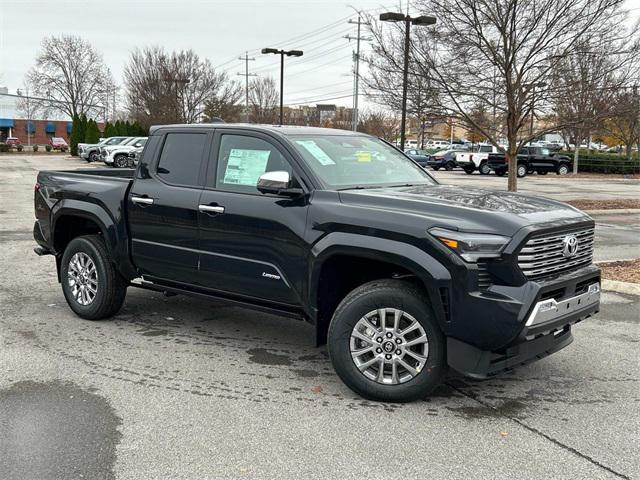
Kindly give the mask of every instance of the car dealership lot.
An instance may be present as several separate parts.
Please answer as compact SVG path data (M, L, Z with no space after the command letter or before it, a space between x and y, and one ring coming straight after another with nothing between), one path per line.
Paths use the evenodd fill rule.
M61 156L0 155L0 241L3 246L0 291L0 469L10 478L159 478L349 478L353 477L548 478L634 478L640 476L640 463L636 457L640 426L638 297L605 292L601 314L574 327L575 343L563 351L505 376L478 382L452 375L430 400L402 405L374 403L357 397L336 378L324 349L311 346L311 330L300 322L183 296L166 298L153 292L130 289L124 308L114 321L88 322L76 318L67 307L55 278L54 258L33 255L33 185L38 169L84 167L87 163ZM638 192L638 181L531 176L519 181L522 191L560 198L618 198ZM638 257L639 215L598 215L596 258L603 259ZM443 182L502 189L507 179L438 171L435 176Z

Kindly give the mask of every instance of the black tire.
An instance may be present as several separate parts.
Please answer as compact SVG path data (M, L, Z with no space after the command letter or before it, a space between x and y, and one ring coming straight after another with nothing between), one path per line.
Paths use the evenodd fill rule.
M90 153L87 161L91 163L91 162L95 162L99 160L99 157L97 152L94 151Z
M455 167L455 163L453 162L447 162L445 165L445 170L448 171L452 171Z
M426 397L431 391L439 385L447 369L446 358L446 345L445 338L434 317L425 293L413 284L405 281L389 279L369 282L356 288L343 299L336 310L330 323L328 335L328 351L337 374L348 387L358 394L368 399L389 402L407 402ZM350 344L352 331L361 318L379 308L395 308L406 312L419 322L428 339L427 359L422 369L414 376L403 383L393 384L382 384L365 376L357 367L351 355Z
M438 171L440 168L441 167L432 167L434 171Z
M505 176L506 172L506 170L500 169L502 170L497 170L495 171L496 175L500 176L501 177Z
M527 168L526 165L522 164L518 164L516 173L518 178L522 178L526 176L527 172Z
M127 282L116 270L110 260L110 256L102 238L97 235L89 235L75 238L69 243L64 252L61 263L61 280L64 296L70 308L80 317L89 320L98 320L110 317L119 311L126 297ZM97 282L96 295L88 305L82 305L73 294L69 279L70 262L78 252L88 256L95 266Z
M556 173L559 175L565 175L569 173L569 166L566 164L563 164L559 165Z
M486 162L482 162L479 168L480 175L488 175L491 173L491 169Z
M116 155L113 162L113 166L117 168L127 168L128 164L128 156L123 154L118 154L120 155Z

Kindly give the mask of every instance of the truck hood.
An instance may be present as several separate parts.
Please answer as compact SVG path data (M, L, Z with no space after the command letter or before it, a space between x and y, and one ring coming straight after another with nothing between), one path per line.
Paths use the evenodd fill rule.
M424 217L427 228L434 226L442 226L467 231L494 233L512 235L521 228L535 224L552 224L557 225L577 223L590 220L589 216L567 204L546 198L513 193L487 190L467 187L463 188L446 185L419 185L415 186L384 188L339 191L342 204L374 208L379 210Z

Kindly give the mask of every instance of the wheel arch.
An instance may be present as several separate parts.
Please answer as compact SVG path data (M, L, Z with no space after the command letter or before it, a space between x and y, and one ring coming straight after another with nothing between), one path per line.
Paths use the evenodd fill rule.
M389 239L340 232L330 234L317 243L312 250L312 259L309 278L308 300L315 317L316 331L316 344L323 344L326 338L326 329L335 309L341 300L354 288L368 281L385 278L409 278L426 292L437 320L442 328L448 320L448 305L443 304L442 292L449 292L451 277L449 271L438 261L426 252L411 244Z

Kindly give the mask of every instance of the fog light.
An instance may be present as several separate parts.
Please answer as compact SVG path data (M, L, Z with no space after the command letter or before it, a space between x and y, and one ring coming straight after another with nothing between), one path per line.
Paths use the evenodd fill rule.
M590 294L594 294L600 292L600 284L598 283L597 283L590 285L588 288L588 293Z

